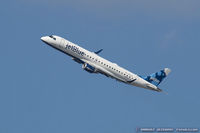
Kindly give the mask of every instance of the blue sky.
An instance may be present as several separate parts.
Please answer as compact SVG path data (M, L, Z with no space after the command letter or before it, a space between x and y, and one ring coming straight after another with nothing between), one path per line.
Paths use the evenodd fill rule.
M198 84L200 71L199 53L200 45L200 1L196 0L170 0L166 1L154 0L145 1L119 0L103 0L99 1L89 0L66 1L62 0L52 1L42 0L18 0L14 1L8 0L0 3L0 33L1 37L0 54L1 65L0 74L0 132L11 133L52 133L57 132L64 133L68 132L73 133L133 133L137 127L194 127L199 128L200 122L199 111L200 113L200 97L199 99L200 88ZM40 36L55 34L63 37L91 51L95 51L102 48L105 50L99 55L105 58L120 65L135 73L142 75L148 75L165 67L171 68L172 72L160 86L168 95L151 91L117 82L102 75L96 74L90 74L83 70L80 65L74 62L67 56L55 50L41 42Z

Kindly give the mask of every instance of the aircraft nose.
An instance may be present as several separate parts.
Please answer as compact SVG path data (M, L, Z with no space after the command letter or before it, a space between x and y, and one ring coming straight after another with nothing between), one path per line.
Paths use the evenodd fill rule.
M48 39L46 36L44 36L40 38L41 40L42 41L46 43L47 43Z
M44 42L45 42L45 37L41 37L40 39Z

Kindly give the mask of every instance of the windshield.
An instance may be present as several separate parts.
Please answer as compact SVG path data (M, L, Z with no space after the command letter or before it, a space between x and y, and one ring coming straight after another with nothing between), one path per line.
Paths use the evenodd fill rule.
M55 40L57 39L52 35L50 36L49 37Z

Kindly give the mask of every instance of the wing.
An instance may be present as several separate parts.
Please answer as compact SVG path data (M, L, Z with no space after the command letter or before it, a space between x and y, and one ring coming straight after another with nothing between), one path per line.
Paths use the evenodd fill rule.
M101 49L99 50L93 53L98 54L103 50L103 49Z
M124 80L120 78L115 76L115 75L104 68L90 61L83 59L82 60L82 61L90 65L96 69L98 73L100 73L108 77L110 77L122 82L127 82L125 81Z

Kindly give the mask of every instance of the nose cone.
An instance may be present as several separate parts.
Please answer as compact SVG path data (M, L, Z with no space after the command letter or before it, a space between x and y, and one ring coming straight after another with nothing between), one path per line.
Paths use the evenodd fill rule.
M46 43L47 42L47 38L45 37L42 37L40 38L41 40L42 41Z
M44 37L39 38L43 41L44 41Z
M40 38L44 43L48 43L49 41L48 37L49 38L48 36L44 36Z

